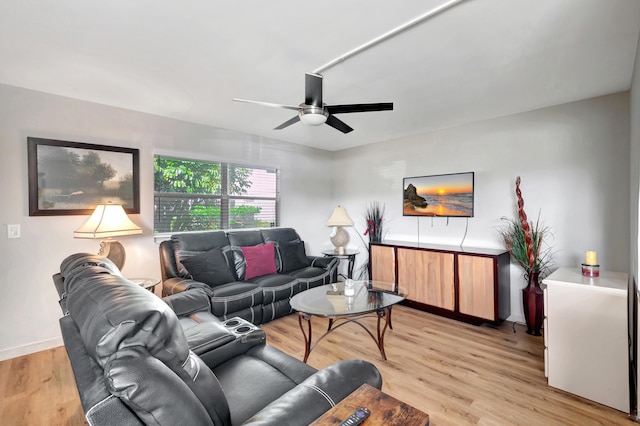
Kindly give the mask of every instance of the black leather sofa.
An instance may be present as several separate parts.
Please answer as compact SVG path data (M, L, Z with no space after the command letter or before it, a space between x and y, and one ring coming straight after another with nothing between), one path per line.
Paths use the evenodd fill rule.
M90 254L76 254L65 259L54 279L65 315L59 320L63 338L71 363L86 419L90 425L307 425L364 383L381 388L381 377L374 365L361 360L341 361L319 371L280 351L267 345L264 331L238 317L223 321L211 314L210 297L201 289L195 289L161 299L139 286L126 280L108 259Z
M239 316L255 324L260 324L291 313L290 298L301 291L337 281L338 258L306 256L304 243L293 228L270 228L261 230L212 231L205 232L176 234L160 244L160 260L163 285L163 297L196 288L202 289L210 296L213 315L223 319ZM259 267L267 260L270 267Z

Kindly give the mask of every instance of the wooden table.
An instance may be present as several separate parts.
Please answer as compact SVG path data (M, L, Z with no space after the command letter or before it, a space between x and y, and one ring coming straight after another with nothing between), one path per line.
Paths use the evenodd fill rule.
M359 407L367 407L371 412L370 416L360 425L365 426L372 426L376 425L385 426L419 426L429 426L429 415L384 393L368 384L364 384L335 406L313 422L310 426L321 426L338 425L350 415Z

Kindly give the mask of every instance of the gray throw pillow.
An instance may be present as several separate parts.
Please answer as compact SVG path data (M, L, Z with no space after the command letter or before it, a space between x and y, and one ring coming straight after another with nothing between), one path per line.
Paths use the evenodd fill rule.
M306 255L304 244L301 240L296 242L277 242L277 251L279 259L280 272L286 272L299 269L310 266L310 262Z
M231 267L232 271L235 276L235 280L239 281L243 281L245 279L246 265L246 261L242 252L241 247L237 246L227 246L222 249L223 253L226 257L228 262Z
M225 256L220 248L215 248L208 251L181 260L181 262L187 270L189 274L193 279L207 284L211 287L235 281L235 278L230 269Z

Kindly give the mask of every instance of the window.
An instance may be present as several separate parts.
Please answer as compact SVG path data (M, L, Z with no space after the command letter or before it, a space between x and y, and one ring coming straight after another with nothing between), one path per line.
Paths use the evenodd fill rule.
M277 169L245 166L225 163L199 161L159 156L154 157L154 229L156 233L223 229L276 227L279 223L279 174Z

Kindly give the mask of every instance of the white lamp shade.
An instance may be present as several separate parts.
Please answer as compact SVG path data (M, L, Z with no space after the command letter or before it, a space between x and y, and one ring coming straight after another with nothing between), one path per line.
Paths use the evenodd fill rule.
M86 238L95 239L130 235L141 234L143 230L129 219L122 205L112 204L98 205L87 221L79 228L74 233L74 238Z
M354 222L349 216L343 206L337 206L333 211L330 217L326 222L326 226L330 227L343 226L353 226Z

